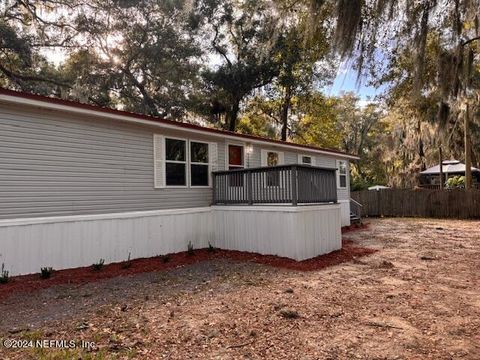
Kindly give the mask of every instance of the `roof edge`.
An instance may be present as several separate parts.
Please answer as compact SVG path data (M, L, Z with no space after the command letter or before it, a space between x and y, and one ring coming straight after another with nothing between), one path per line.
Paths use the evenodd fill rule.
M0 87L0 100L16 103L23 103L26 101L16 101L16 99L21 99L38 103L29 104L35 106L42 106L48 108L54 105L62 107L55 110L71 111L80 110L94 112L99 114L99 116L116 117L121 117L120 121L128 118L140 121L145 124L156 125L161 125L165 127L171 127L193 131L198 131L219 136L246 139L255 142L273 144L286 147L301 149L354 160L361 159L357 156L339 150L324 148L267 138L254 135L242 134L225 130L216 129L189 123L173 121L157 117L104 107L73 101L7 89Z

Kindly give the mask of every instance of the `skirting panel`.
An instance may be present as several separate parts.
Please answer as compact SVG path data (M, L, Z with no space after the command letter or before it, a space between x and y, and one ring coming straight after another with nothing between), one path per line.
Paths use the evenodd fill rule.
M295 207L289 206L218 206L214 207L215 236L216 246L224 249L245 251L282 256L292 258L296 260L302 260L328 253L341 248L341 232L340 205L304 206Z
M351 225L350 218L350 201L348 200L338 200L339 205L340 203L341 211L341 225L342 227Z
M132 258L150 257L162 254L186 251L190 240L195 248L206 248L209 242L213 242L213 223L211 208L196 208L195 209L167 210L102 215L58 217L54 218L5 220L0 221L0 264L5 263L5 268L12 275L26 274L39 272L41 267L51 266L55 269L61 269L88 266L102 259L107 263L123 261L127 259L130 252Z
M6 220L0 220L0 261L12 275L35 273L39 272L41 267L52 267L57 270L91 265L102 259L107 263L125 261L130 254L132 259L185 251L190 241L195 248L206 248L209 243L222 249L247 251L288 257L298 260L302 260L333 251L341 248L341 219L340 204L316 206L233 206L151 211L100 215L72 216Z

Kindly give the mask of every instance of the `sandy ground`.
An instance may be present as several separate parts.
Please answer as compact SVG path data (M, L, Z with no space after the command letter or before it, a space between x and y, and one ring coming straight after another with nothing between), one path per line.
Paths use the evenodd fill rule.
M192 359L196 358L235 359L480 359L480 222L421 219L370 219L370 229L344 235L361 246L379 249L375 254L348 263L312 272L285 270L262 265L217 259L166 271L105 280L83 285L61 285L27 294L14 295L0 302L0 338L30 341L45 339L84 341L95 342L94 350L10 349L0 346L0 359L62 359L71 358L94 359L127 358L150 359Z

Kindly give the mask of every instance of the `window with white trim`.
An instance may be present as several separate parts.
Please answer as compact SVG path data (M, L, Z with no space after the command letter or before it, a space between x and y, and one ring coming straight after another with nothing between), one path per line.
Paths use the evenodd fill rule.
M190 183L192 187L205 186L209 186L209 144L195 141L190 141Z
M279 172L270 172L268 173L267 174L267 186L279 186L280 184L280 176ZM271 151L267 151L267 166L275 166L279 165L279 156L278 152Z
M165 177L167 186L187 186L187 142L185 139L165 138Z
M284 153L282 152L264 149L261 149L261 165L264 167L269 167L281 165L284 163ZM280 176L279 172L267 172L265 186L280 186Z
M315 165L313 156L308 155L300 154L298 156L298 162L299 164L310 165Z
M347 188L347 165L346 161L342 160L338 160L337 162L338 174L338 188Z
M240 145L228 144L228 169L231 170L239 169L243 169L245 165L244 152L244 146ZM238 174L236 175L230 176L229 181L229 187L243 187L244 183L244 174Z
M241 145L237 145L229 144L228 147L228 168L229 170L236 169L243 169L244 167L244 147Z

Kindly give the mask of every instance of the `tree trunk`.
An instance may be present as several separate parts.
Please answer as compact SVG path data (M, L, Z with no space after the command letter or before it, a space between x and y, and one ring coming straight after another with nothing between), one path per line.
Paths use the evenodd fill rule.
M439 150L439 155L440 173L440 190L443 190L444 186L444 182L443 165L443 157L442 148L440 145Z
M471 147L469 129L469 118L470 116L469 105L467 102L464 118L465 148L465 189L471 189L472 185L472 178L471 165L472 167L471 158Z
M238 100L236 103L232 105L228 111L227 111L225 120L227 129L230 131L234 132L236 131L237 121L240 105L239 107L240 103Z
M291 106L291 99L292 97L291 90L290 86L286 86L285 89L284 99L283 99L280 117L281 122L282 126L281 136L281 140L285 141L287 140L288 128L288 113Z

